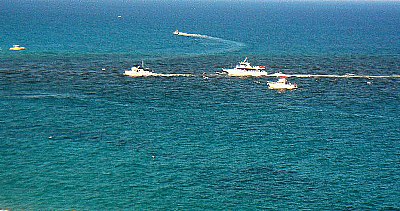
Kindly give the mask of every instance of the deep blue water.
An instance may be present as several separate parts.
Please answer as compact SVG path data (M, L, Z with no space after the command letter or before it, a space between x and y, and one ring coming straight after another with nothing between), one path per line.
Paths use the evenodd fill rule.
M200 77L203 72L211 74L233 65L247 56L253 64L269 66L269 72L316 74L342 74L385 75L400 74L400 3L343 3L323 2L293 3L239 2L234 3L202 1L185 2L129 1L19 1L1 1L0 21L0 208L16 210L111 210L209 210L302 209L331 210L400 209L400 100L399 79L290 79L301 87L296 91L279 92L268 90L265 78ZM195 77L144 78L129 78L122 75L124 70L142 61L158 73L191 73ZM212 39L198 39L172 36L172 32L177 29L186 32L207 35ZM7 51L15 43L28 49L22 52Z

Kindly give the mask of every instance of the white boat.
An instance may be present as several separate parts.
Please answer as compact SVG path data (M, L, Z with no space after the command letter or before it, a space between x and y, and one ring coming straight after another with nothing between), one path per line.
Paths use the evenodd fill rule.
M179 35L180 34L179 30L177 30L173 32L173 35Z
M203 38L208 38L208 36L199 34L193 34L181 32L178 30L177 30L173 32L173 35L182 36L188 37Z
M266 71L265 72L266 67L264 66L250 66L252 65L248 62L248 58L246 57L244 61L239 62L239 64L237 64L235 68L231 69L224 69L223 67L222 71L226 73L230 76L242 77L251 76L255 77L266 76L268 75Z
M154 76L158 76L161 74L155 73L153 72L148 69L144 69L143 67L143 63L142 61L142 66L138 65L138 66L133 67L132 66L130 70L126 70L124 73L125 76L136 77L143 77Z
M282 76L277 80L279 81L273 82L268 82L269 89L280 89L278 90L286 89L290 90L298 88L297 84L293 84L288 81L286 76Z

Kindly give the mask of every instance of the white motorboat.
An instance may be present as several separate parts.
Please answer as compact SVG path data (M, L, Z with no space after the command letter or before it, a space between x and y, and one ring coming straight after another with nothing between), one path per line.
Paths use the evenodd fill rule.
M279 81L273 82L268 82L269 89L280 89L278 90L286 89L290 90L298 88L297 84L295 83L293 84L288 81L286 76L282 76L277 80Z
M188 37L203 38L209 38L208 36L199 34L193 34L181 32L178 30L177 30L173 32L173 35Z
M148 69L144 69L143 67L143 63L142 61L142 66L138 65L138 66L133 67L132 66L130 70L126 70L124 73L125 76L136 77L142 77L155 76L159 76L160 74L152 72L152 71Z
M172 33L175 35L179 35L180 34L179 30L177 30Z
M230 76L242 77L251 76L255 77L266 76L268 75L266 71L265 72L266 68L265 66L253 66L248 62L248 58L246 57L244 61L239 62L239 64L237 64L235 68L231 69L223 69L225 68L221 69Z

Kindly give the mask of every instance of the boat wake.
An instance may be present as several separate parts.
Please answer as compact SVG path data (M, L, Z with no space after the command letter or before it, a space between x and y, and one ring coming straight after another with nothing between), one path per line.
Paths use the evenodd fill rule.
M380 78L400 78L400 75L364 75L346 74L342 75L322 74L289 74L275 73L273 74L266 75L263 77L285 77L304 78L363 78L367 79Z
M196 75L192 74L157 74L153 76L160 77L193 77Z
M202 38L206 39L210 37L206 35L197 34L193 34L189 33L180 32L177 30L172 34L179 36L189 37Z
M206 74L207 73L199 74L189 74L177 73L169 74L155 73L151 75L144 76L135 76L137 77L202 77L203 79L214 78L235 77L235 78L239 77L246 78L252 77L261 78L283 77L288 78L342 78L347 79L345 78L360 79L396 79L400 79L400 75L358 75L350 74L340 75L336 75L308 74L287 74L277 73L269 74L255 75L257 76L251 75L231 76L225 73L221 72L216 72L218 73L214 73Z
M138 74L134 75L135 74L123 74L126 76L135 78L146 77L195 77L195 75L193 74L167 74L157 73L154 73L150 74L142 75Z
M245 47L245 44L240 42L229 40L224 39L215 37L210 37L209 35L207 39L208 39L223 43L228 45L228 47L222 52L230 52L237 51Z
M206 35L196 34L180 32L177 29L173 34L177 36L190 37L204 39L211 40L217 42L222 43L227 45L227 48L223 50L215 52L214 53L230 52L239 50L244 47L245 47L245 44L243 43L230 40L222 39L223 38L214 37Z

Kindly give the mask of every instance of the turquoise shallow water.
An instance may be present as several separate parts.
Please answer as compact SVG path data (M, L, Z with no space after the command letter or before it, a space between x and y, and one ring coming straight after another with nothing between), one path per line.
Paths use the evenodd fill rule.
M266 78L246 78L211 77L205 81L200 75L204 72L212 74L248 56L254 64L267 65L270 72L317 74L345 74L384 75L399 74L399 3L296 3L204 4L196 1L188 5L177 2L172 4L127 2L123 3L60 3L19 1L3 5L12 14L1 11L0 97L0 208L38 210L59 210L142 209L159 210L182 209L186 210L322 209L346 210L359 209L400 209L399 193L400 145L399 79L291 79L301 87L296 91L278 92L267 89ZM126 78L122 71L142 60L158 73L192 73L196 77L145 78ZM171 36L176 28L189 32L208 35L217 39L194 39ZM6 50L13 44L21 44L29 49L24 52L10 52ZM250 16L237 15L244 7Z

